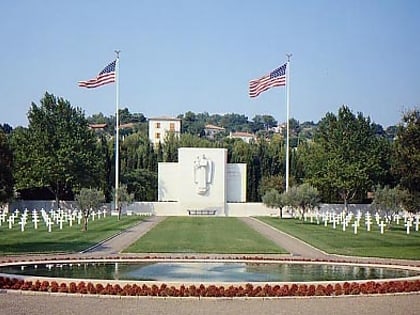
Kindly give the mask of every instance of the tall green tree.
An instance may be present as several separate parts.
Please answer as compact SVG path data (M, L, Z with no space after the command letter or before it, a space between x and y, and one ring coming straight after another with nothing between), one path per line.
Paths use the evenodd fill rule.
M75 196L76 202L83 214L83 226L82 231L86 232L88 229L88 219L92 211L98 209L101 204L105 201L105 196L100 190L92 188L82 188Z
M371 123L369 118L365 118L360 112L355 116L347 106L342 106L336 115L329 113L322 119L315 134L314 143L304 150L304 161L305 181L309 182L320 191L322 198L325 202L332 202L340 198L344 203L346 210L348 201L356 199L363 199L376 183L377 178L388 171L382 163L381 156L378 152L381 148L378 137L375 133L375 126Z
M275 190L279 192L280 193L284 191L285 185L285 179L283 176L279 175L276 175L272 176L266 176L261 179L258 189L259 195L264 196L267 192L271 190Z
M265 193L262 198L262 201L267 207L272 208L279 209L279 217L282 218L282 210L285 205L286 207L286 202L284 197L285 195L280 193L278 190L274 189L270 189L265 192Z
M420 209L420 131L420 108L416 108L405 113L403 117L402 122L398 127L397 136L393 152L392 171L397 176L402 187L408 190L409 194L408 198L404 203L406 209L412 212L418 212Z
M12 165L12 153L9 146L8 139L5 133L0 128L0 205L8 200L12 197L13 193L13 186Z
M402 210L402 205L404 200L406 200L407 192L397 187L393 188L386 186L385 187L377 186L374 191L373 207L384 216L388 218L388 222L391 223L394 215Z
M121 220L122 210L131 204L134 200L134 193L130 193L127 188L127 185L123 184L118 188L118 197L120 204L119 203L118 214L118 220ZM115 196L115 188L114 191L113 195ZM115 199L114 202L115 204Z
M314 187L307 183L297 186L292 186L289 191L282 193L284 194L283 198L284 204L292 207L298 212L301 218L303 218L308 209L313 209L319 207L320 197L319 199L319 194L318 190Z
M60 199L67 198L73 199L74 193L85 187L99 187L102 179L103 165L103 160L98 151L97 140L94 134L88 127L88 123L81 109L72 107L70 103L62 98L58 98L51 94L46 93L39 106L33 102L28 113L29 126L26 130L19 130L16 134L12 134L15 163L13 169L16 180L16 189L21 189L39 187L47 188L54 194L58 204Z

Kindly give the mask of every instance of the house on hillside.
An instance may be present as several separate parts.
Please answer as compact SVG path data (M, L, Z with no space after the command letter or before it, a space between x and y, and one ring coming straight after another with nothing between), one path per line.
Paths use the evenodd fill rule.
M255 135L251 133L245 132L231 132L229 136L229 138L234 139L240 139L247 143L250 143L251 141L256 139Z
M159 117L149 118L149 138L151 142L156 146L159 142L163 144L168 133L174 133L175 136L179 136L181 132L181 119L177 118L168 117L164 116L165 117Z
M205 137L209 139L214 139L216 135L225 131L225 128L217 126L211 124L207 124L204 129Z
M106 129L107 128L107 124L105 123L101 124L89 124L89 129L96 131L102 131Z

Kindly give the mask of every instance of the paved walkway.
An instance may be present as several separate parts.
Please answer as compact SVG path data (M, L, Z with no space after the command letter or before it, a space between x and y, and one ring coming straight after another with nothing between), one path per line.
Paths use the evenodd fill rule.
M118 255L123 250L140 238L150 230L157 224L165 219L164 217L151 216L134 226L111 238L93 247L82 252L84 254L91 256L107 256Z
M239 218L247 224L252 228L284 249L289 252L291 256L296 257L308 258L321 259L327 259L331 257L328 254L316 248L274 228L269 225L258 220L254 218L249 217Z
M40 315L51 314L60 315L81 314L98 315L119 314L123 315L134 314L150 315L163 314L204 315L229 314L253 315L257 314L296 315L338 314L342 315L355 314L372 315L376 314L387 315L412 315L419 314L420 294L399 295L351 296L327 297L299 298L263 299L256 298L248 299L238 298L234 299L214 298L201 299L195 298L149 298L113 297L83 296L52 294L33 295L16 293L9 293L0 295L0 306L2 315Z

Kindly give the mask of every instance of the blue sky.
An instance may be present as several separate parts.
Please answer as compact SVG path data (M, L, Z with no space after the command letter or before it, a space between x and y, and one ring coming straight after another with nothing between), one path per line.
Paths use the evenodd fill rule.
M143 113L146 117L173 116L189 111L215 113L237 113L246 115L251 120L256 114L270 114L281 122L286 120L285 88L274 88L253 99L248 98L248 82L267 73L285 62L287 53L292 53L290 85L291 116L300 121L319 121L328 112L336 113L341 105L347 104L354 113L360 112L385 127L399 123L402 112L420 105L420 0L356 0L348 1L318 0L288 1L208 0L104 1L6 0L0 2L0 31L2 44L0 66L3 71L0 87L0 123L8 123L13 126L27 125L27 115L31 102L38 103L46 91L69 100L73 106L81 107L87 115L101 112L108 116L115 113L115 84L90 90L79 88L76 81L92 78L107 64L115 58L114 49L120 49L120 108L128 107L130 111Z

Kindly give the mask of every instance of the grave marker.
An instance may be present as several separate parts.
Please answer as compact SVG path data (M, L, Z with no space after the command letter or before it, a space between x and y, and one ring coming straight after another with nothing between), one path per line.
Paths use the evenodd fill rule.
M417 214L415 217L415 220L416 218L414 225L415 223L415 231L418 232L419 230L419 225L420 215Z
M78 224L79 226L81 224L81 220L83 217L82 213L83 212L79 211L77 216Z
M412 224L411 220L407 220L406 224L403 226L406 226L406 233L407 235L410 234L410 229L412 225Z
M21 232L24 232L25 230L26 220L22 215L20 222L17 223L21 226Z
M383 222L385 221L381 221L381 223L379 225L380 229L380 233L383 234L384 234L384 227L387 225Z
M59 225L60 230L62 230L63 226L63 222L65 222L64 218L65 217L61 216L56 220L59 222L56 222L60 224Z
M5 220L6 215L4 211L3 210L0 214L0 226L2 226L2 223L6 221Z
M369 217L368 217L365 219L366 223L365 223L367 227L367 231L370 232L372 223L372 219Z
M9 225L9 229L12 229L12 227L14 223L14 216L13 213L10 217L9 215L7 222L8 220Z
M354 222L352 226L354 227L354 234L358 234L358 227L359 225L357 220L355 221Z
M335 215L333 218L333 222L332 220L333 224L333 229L336 229L336 225L338 222L337 223L338 219Z
M38 222L40 222L39 218L38 220L38 215L36 211L33 215L32 221L34 224L34 229L38 229Z
M48 232L51 233L52 228L51 228L53 224L52 220L49 218L48 217L46 224L48 228Z

